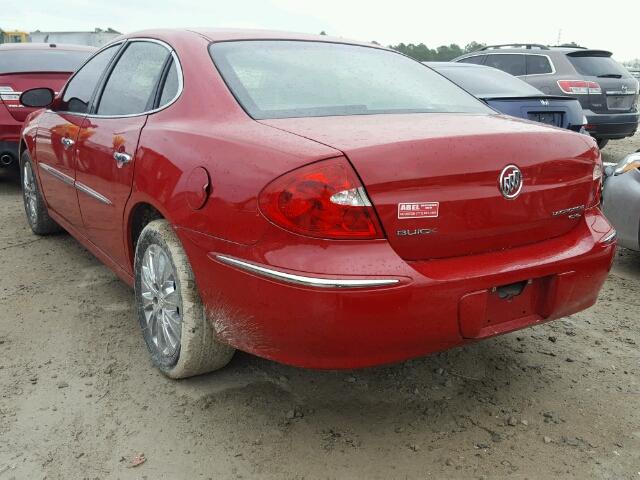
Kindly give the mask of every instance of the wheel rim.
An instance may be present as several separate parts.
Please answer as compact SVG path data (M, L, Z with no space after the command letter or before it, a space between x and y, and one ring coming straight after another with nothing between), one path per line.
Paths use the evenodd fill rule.
M141 295L144 317L151 341L158 354L167 357L173 357L179 349L182 329L182 318L181 297L177 288L176 273L167 253L158 245L152 244L146 250L143 257L141 267Z
M37 204L36 185L32 169L30 163L25 162L23 169L23 192L27 214L31 223L35 224L37 220Z

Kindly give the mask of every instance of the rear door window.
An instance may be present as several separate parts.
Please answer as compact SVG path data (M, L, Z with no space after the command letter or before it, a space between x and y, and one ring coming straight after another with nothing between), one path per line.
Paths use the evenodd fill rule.
M120 47L120 44L106 48L98 53L85 64L70 81L66 89L61 103L57 110L75 113L86 113L93 94L105 70Z
M175 98L178 93L179 89L179 77L178 71L176 65L174 61L172 61L169 71L165 79L159 104L157 105L160 107L164 106L170 102Z
M111 72L104 88L97 111L97 115L104 115L115 116L139 114L151 109L153 105L153 95L169 54L167 48L155 42L141 41L136 41L129 44Z
M521 76L526 74L525 56L521 54L488 54L485 65L500 69L515 76Z
M553 73L553 69L548 57L540 55L526 55L526 71L527 75L548 74Z

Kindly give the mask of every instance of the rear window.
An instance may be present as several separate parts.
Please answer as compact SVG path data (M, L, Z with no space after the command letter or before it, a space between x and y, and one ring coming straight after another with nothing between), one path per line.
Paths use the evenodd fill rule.
M587 76L601 77L614 76L627 77L629 74L624 67L609 56L589 56L581 55L577 56L573 55L568 55L567 57L578 73Z
M210 48L211 56L227 84L243 108L255 119L401 113L445 112L492 113L490 109L460 88L423 65L400 54L381 49L333 43L298 41L266 41L239 41L215 43Z
M89 51L74 51L56 50L52 48L48 50L30 50L24 49L8 51L0 51L0 74L13 73L36 72L67 72L72 73L93 53Z
M497 69L485 67L466 67L462 66L458 67L436 67L436 70L469 92L481 98L495 98L539 96L543 94L534 87L523 81L511 75Z

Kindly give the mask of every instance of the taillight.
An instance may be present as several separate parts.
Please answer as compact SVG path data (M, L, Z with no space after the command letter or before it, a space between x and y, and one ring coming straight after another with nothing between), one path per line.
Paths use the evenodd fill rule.
M262 214L273 223L287 230L303 235L320 238L339 239L370 239L383 238L383 234L375 213L361 183L353 169L345 158L338 158L314 163L288 173L278 178L264 188L259 197L259 204Z
M600 203L602 188L603 166L602 161L600 155L598 155L598 158L595 163L593 168L592 175L592 189L590 193L590 197L588 203L588 208L599 204Z
M583 95L587 94L600 95L602 92L600 85L598 83L590 81L570 80L558 80L557 83L560 89L565 93L571 95Z

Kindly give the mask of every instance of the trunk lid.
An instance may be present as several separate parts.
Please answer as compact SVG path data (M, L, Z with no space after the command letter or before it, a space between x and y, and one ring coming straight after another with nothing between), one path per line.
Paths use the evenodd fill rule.
M582 109L576 99L559 96L539 95L541 96L514 98L510 97L506 98L487 98L483 100L494 109L506 114L562 128L567 128L571 127L577 131L583 123L582 113Z
M390 244L401 257L408 260L418 260L459 256L511 248L563 235L579 223L579 217L563 212L574 207L579 214L589 201L592 188L593 166L599 155L597 149L580 135L507 117L457 114L411 114L407 115L374 115L263 120L261 122L341 150L349 159L357 171L378 214ZM519 197L508 201L498 188L501 171L509 164L516 164L522 172L524 184Z
M25 91L33 88L46 87L53 89L57 94L64 85L72 73L60 72L44 73L33 72L29 73L20 73L0 74L0 99L4 104L14 119L21 122L25 120L28 114L37 109L24 107L20 105L19 100L20 94Z

